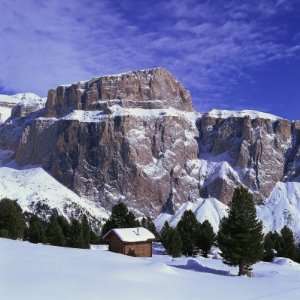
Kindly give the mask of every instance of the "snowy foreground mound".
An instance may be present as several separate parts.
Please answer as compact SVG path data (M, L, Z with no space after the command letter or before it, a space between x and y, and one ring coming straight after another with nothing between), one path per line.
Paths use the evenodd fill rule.
M17 300L21 299L42 300L94 300L105 299L109 300L130 299L157 300L164 299L181 300L185 299L194 300L204 299L213 300L221 299L226 300L262 299L267 300L293 300L300 299L300 292L299 279L300 265L279 257L275 263L259 263L254 266L254 278L236 277L236 269L224 265L220 259L204 258L181 258L173 260L169 257L161 254L161 250L158 245L154 249L154 256L150 258L137 258L125 256L98 249L92 250L82 250L30 244L31 243L0 239L0 283L1 299Z
M298 241L300 237L300 183L296 182L278 182L274 188L271 194L265 201L263 205L257 205L257 214L259 219L262 220L264 227L264 232L266 233L270 231L279 231L286 225L293 231ZM229 207L214 198L209 198L207 199L199 199L194 202L188 202L181 205L174 215L163 213L158 216L155 221L156 226L160 231L166 221L174 228L180 220L183 214L187 210L192 210L200 223L208 219L216 233L218 230L219 224L222 218L227 215Z

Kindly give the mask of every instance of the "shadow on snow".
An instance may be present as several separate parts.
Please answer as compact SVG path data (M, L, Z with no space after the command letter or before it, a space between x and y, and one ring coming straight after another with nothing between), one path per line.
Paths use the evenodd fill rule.
M232 276L229 271L219 270L211 268L204 266L199 262L193 259L188 259L185 265L170 265L170 266L181 269L199 272L204 273L208 273L217 275L228 276Z

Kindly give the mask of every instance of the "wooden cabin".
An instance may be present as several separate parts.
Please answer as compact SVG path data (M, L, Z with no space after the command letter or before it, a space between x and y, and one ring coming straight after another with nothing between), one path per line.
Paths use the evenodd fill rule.
M137 227L135 228L119 228L113 229L106 233L103 238L109 245L109 250L115 252L127 255L139 257L152 257L152 241L156 238L150 231L145 228L141 227Z

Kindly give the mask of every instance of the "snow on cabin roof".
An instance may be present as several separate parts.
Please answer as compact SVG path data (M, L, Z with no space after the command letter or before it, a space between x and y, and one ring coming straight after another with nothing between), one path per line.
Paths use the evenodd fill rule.
M138 227L134 228L120 228L112 229L107 233L104 236L105 239L111 232L113 232L119 237L121 241L126 242L140 242L155 239L155 236L147 229L143 227Z

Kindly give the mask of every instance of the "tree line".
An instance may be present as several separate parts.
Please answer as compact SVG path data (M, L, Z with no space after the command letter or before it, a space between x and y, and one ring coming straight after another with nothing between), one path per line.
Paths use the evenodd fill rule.
M0 237L15 239L22 239L34 243L43 243L57 246L61 246L77 248L89 248L91 244L99 244L103 242L102 238L105 233L114 228L129 228L141 226L147 228L158 238L158 235L151 217L144 217L139 221L134 214L128 210L127 206L123 203L119 203L112 208L112 212L110 218L103 224L101 233L99 234L94 231L88 221L87 217L84 215L78 220L74 218L69 221L63 216L58 214L56 210L52 210L51 215L47 220L42 219L35 215L27 212L22 212L21 208L15 200L5 199L0 200Z
M72 219L69 221L63 216L58 214L56 210L53 210L49 220L44 220L33 214L27 213L23 213L21 208L16 201L5 198L0 201L0 237L10 238L11 239L22 239L34 243L43 243L58 246L63 246L77 248L89 248L91 243L99 243L100 238L92 229L87 218L84 214L80 220Z
M157 232L154 224L151 218L149 217L144 217L140 220L137 219L133 212L129 211L127 207L124 203L120 203L115 205L112 209L111 215L109 219L105 222L102 228L101 236L103 236L110 230L114 228L130 228L139 227L141 226L147 229L153 233L157 239L159 238L159 234Z
M206 257L210 251L212 246L216 243L216 236L211 225L207 220L202 223L198 222L195 215L191 210L186 210L175 228L170 227L169 223L166 221L160 233L160 239L168 254L174 257L178 257L182 255L189 256L194 256L200 254Z
M213 245L219 247L224 263L230 265L239 267L239 275L251 275L251 266L260 260L271 261L277 256L286 257L294 260L300 262L300 245L296 244L292 231L286 226L281 230L280 234L276 232L270 232L264 236L262 222L257 219L256 211L254 201L251 194L244 188L238 188L235 191L232 199L228 216L222 219L220 225L218 235L215 234L209 221L204 221L201 225L191 210L185 211L181 219L175 228L171 228L167 221L164 225L160 234L161 241L169 255L176 257L183 255L192 256L199 254L207 256Z
M252 195L244 188L235 189L228 216L221 220L218 234L215 233L211 225L207 220L202 223L198 222L193 212L189 210L185 212L175 228L170 227L167 221L159 234L156 229L151 217L145 217L139 220L127 207L123 202L114 206L110 217L102 226L101 235L97 235L92 229L85 214L79 220L73 219L69 221L54 210L48 220L44 220L35 215L28 213L23 213L17 202L9 199L1 199L0 204L0 237L15 239L23 239L35 243L45 243L53 245L80 248L89 248L91 243L101 243L103 235L113 228L128 228L142 226L149 230L161 241L169 255L176 257L183 255L188 256L202 255L207 257L213 245L219 247L223 260L227 265L239 266L239 275L250 275L252 265L260 260L271 261L277 256L290 258L300 263L300 246L296 242L292 232L287 226L283 227L280 233L270 232L264 235L262 229L262 222L257 219L256 211Z

